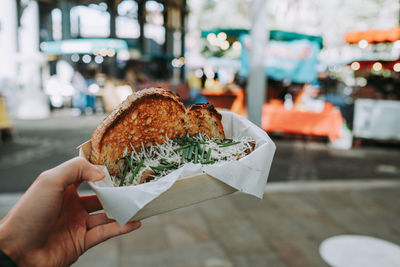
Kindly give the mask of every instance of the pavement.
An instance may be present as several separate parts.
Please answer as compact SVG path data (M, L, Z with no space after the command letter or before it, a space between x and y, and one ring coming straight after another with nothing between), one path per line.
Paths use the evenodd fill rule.
M143 220L141 228L129 234L109 240L87 251L73 266L78 267L96 266L101 267L147 266L196 267L239 266L247 267L270 266L297 266L301 267L328 266L319 254L320 243L329 237L346 234L363 235L384 239L395 244L400 244L400 207L398 203L400 192L400 181L391 179L379 180L319 181L275 182L266 186L263 200L239 193L180 209ZM6 211L16 202L21 194L0 194L0 218L4 216ZM82 194L89 193L83 190Z
M299 266L328 266L319 254L319 245L327 238L338 235L349 234L365 235L384 239L395 244L400 244L400 208L398 204L400 192L400 149L395 146L364 146L350 150L337 150L330 148L328 143L303 140L274 139L277 148L263 200L239 193L191 206L143 220L141 229L129 234L109 240L86 252L74 265L82 267L91 266ZM4 216L39 173L77 155L76 146L86 141L103 116L74 117L62 115L36 121L14 121L14 142L0 144L0 219ZM80 188L82 194L90 193L86 185Z

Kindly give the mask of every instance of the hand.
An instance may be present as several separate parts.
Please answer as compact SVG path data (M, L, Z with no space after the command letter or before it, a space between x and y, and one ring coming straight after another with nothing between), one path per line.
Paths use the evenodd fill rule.
M106 174L82 158L74 158L50 170L43 172L34 182L18 202L0 222L0 248L16 262L18 266L69 266L74 262L88 249L108 239L131 231L140 227L140 221L130 222L121 228L114 220L108 219L104 213L94 214L88 214L103 208L95 195L84 197L80 197L77 192L77 188L82 181L97 181L103 179Z

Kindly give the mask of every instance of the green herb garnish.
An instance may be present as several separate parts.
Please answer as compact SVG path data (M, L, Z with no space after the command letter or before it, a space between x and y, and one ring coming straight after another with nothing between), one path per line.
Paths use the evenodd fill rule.
M236 142L229 143L225 143L218 145L221 147L227 147L231 146L242 143L239 141Z
M140 169L144 166L143 161L144 160L140 160L138 164L133 172L131 177L129 181L130 184L132 184L134 179L137 175Z
M123 174L121 178L119 186L123 186L128 170L129 166L128 168L128 165L125 165L123 172Z
M189 147L188 156L187 154L187 159L190 161L191 160L193 155L194 145L192 145Z
M206 159L206 161L209 161L211 156L211 148L209 148L207 152Z

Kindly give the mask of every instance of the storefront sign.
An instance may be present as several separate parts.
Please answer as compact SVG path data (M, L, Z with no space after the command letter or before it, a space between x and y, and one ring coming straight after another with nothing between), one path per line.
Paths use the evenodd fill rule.
M107 50L111 49L115 52L122 50L127 50L128 48L127 42L125 40L106 38L88 38L86 39L76 39L57 41L42 42L40 45L41 51L46 54L52 55L75 54L88 54L99 53L103 50Z
M270 40L266 46L264 52L264 63L267 75L276 80L282 80L287 78L295 82L302 83L311 82L317 79L317 72L316 68L318 61L317 56L320 49L318 43L303 39L305 40L279 41ZM251 49L251 41L249 35L243 35L240 39L243 47L241 55L241 68L238 73L243 76L248 76L249 68L249 52Z

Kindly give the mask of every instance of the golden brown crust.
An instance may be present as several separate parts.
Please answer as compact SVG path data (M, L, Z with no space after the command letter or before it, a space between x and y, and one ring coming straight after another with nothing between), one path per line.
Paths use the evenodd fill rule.
M95 129L92 135L92 153L90 159L91 163L106 165L111 175L120 172L124 162L118 162L127 149L128 154L132 150L131 145L137 150L141 148L142 144L146 145L164 142L167 137L172 138L185 135L184 122L185 108L176 95L166 90L158 88L143 89L137 93L131 95Z
M225 138L222 122L221 121L222 117L220 113L216 110L212 104L206 103L201 104L195 104L188 108L186 112L185 121L185 125L186 129L190 136L192 136L197 133L202 133L210 137L217 138Z
M157 143L162 144L166 138L175 138L179 136L183 136L188 132L191 136L200 132L205 134L213 138L225 138L221 121L221 115L209 104L201 104L193 105L187 111L178 96L171 92L160 88L148 88L140 91L131 95L122 103L107 117L103 121L94 131L91 138L92 150L90 161L95 164L106 165L111 175L116 175L122 171L124 163L120 158L126 153L132 152L132 147L136 150L140 150L143 145L151 145Z

